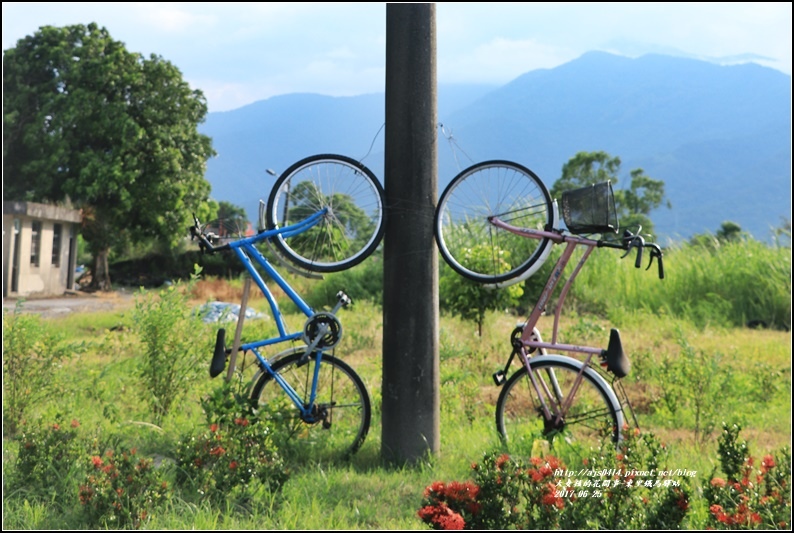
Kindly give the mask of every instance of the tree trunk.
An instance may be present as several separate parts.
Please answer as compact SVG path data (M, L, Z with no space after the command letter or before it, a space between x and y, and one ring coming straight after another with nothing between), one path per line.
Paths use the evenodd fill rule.
M109 273L109 265L108 261L109 249L103 249L95 253L94 258L94 263L92 271L92 279L89 288L93 290L111 291L111 281Z

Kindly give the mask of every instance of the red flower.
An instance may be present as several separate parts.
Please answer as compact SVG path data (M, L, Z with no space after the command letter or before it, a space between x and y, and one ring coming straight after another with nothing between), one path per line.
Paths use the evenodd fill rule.
M438 481L433 483L425 489L424 494L424 498L430 497L430 495L434 493L439 494L443 493L446 485L442 482Z
M532 457L530 460L531 464L536 467L542 465L543 463L543 459L539 457Z
M103 462L101 458L97 456L93 456L91 460L95 468L100 468L103 464Z
M448 530L462 530L465 526L465 522L462 516L450 509L446 504L442 503L436 506L426 506L419 510L417 514L424 522L432 524L439 529Z
M775 466L775 462L772 455L765 455L762 461L761 472L765 474L767 472Z
M235 461L231 461L229 465L229 468L233 470L237 468L238 467L238 463Z
M527 472L530 476L533 482L540 482L545 477L538 470L532 469Z
M219 425L214 423L210 425L210 431L213 433L217 432L219 428L218 426Z
M241 426L245 427L249 425L249 420L248 420L244 418L236 418L234 421L235 424Z
M52 430L56 431L60 430L60 425L56 423L54 423L51 427Z
M682 495L682 497L678 499L676 503L679 508L683 511L687 511L688 507L688 501L685 496L684 498Z
M496 469L501 470L503 466L509 459L509 455L505 454L502 454L496 461L495 465Z
M550 456L547 458L549 467L554 470L561 467L564 468L564 466L559 459L553 456Z
M226 450L221 446L217 446L212 449L209 452L211 455L220 456L224 454Z
M80 425L78 420L77 419L73 419L71 422L71 426L72 428L76 428Z
M711 480L711 485L715 487L723 488L727 485L724 479L717 477L716 477Z

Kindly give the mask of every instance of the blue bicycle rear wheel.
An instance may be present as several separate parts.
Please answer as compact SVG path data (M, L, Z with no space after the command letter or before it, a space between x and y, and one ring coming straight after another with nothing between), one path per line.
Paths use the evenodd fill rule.
M253 388L251 397L258 405L257 410L260 420L265 421L272 430L272 436L280 445L278 450L288 455L315 460L328 460L348 458L360 448L367 436L371 419L371 406L369 396L364 383L351 367L335 357L325 353L320 357L318 353L311 354L307 363L299 365L303 353L297 352L276 361L273 365L273 371L278 373L300 397L308 413L303 415L280 385L267 373L262 375ZM316 395L312 403L311 396L317 364Z

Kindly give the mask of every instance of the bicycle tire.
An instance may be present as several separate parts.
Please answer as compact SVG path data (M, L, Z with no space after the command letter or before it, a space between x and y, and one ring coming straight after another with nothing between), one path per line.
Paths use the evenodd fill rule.
M316 272L334 272L355 266L371 254L382 240L384 229L384 190L374 175L365 165L349 157L331 154L319 154L302 159L291 166L275 181L266 205L266 229L275 229L293 224L326 207L331 208L318 224L305 232L289 237L279 234L271 239L278 251L299 267Z
M251 397L258 405L259 418L265 420L272 429L273 438L287 444L279 449L286 454L295 453L296 457L318 459L347 459L360 448L368 434L371 418L371 406L369 396L363 381L349 365L329 354L323 353L320 362L315 404L319 410L326 409L326 416L319 416L315 422L304 422L297 407L271 375L267 373L262 374L252 389ZM309 361L303 365L298 364L303 354L295 353L277 360L271 368L285 379L303 401L308 406L318 353L309 355Z
M547 188L540 178L524 166L509 161L493 160L475 164L459 173L447 186L440 197L434 220L435 236L441 255L449 266L459 274L471 280L488 284L500 283L518 277L539 261L545 261L548 249L554 244L547 238L535 239L521 236L496 227L488 221L488 217L497 216L503 221L522 228L547 229L553 225L553 203Z
M589 452L591 448L600 448L606 438L616 445L621 439L623 422L622 407L606 381L593 368L587 367L573 403L561 425L546 422L542 409L526 368L522 367L512 375L504 385L497 402L496 411L496 425L501 438L511 447L529 449L536 438L544 438L554 443L558 436L568 444L577 446L584 452ZM539 356L529 360L532 370L545 370L545 372L535 372L535 377L551 390L552 375L556 378L562 398L566 398L581 367L582 362L561 356Z

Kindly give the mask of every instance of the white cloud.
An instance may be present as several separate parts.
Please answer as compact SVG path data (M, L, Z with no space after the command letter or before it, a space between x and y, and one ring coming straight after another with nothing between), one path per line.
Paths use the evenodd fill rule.
M39 26L97 22L132 51L157 54L174 63L193 84L207 95L211 110L228 109L247 98L259 99L282 93L306 91L336 95L383 91L385 63L386 3L340 3L230 2L45 3L3 2L3 48L12 47L18 39L35 32ZM771 59L762 62L791 74L791 3L749 3L659 2L472 3L443 2L436 4L438 82L504 83L532 69L555 67L593 49L610 49L624 53L676 49L696 57L724 57L750 54Z
M438 76L445 81L452 82L505 83L526 72L540 68L551 68L581 55L573 51L540 43L532 39L518 40L496 38L479 46L467 54L462 54L450 59L440 59Z

